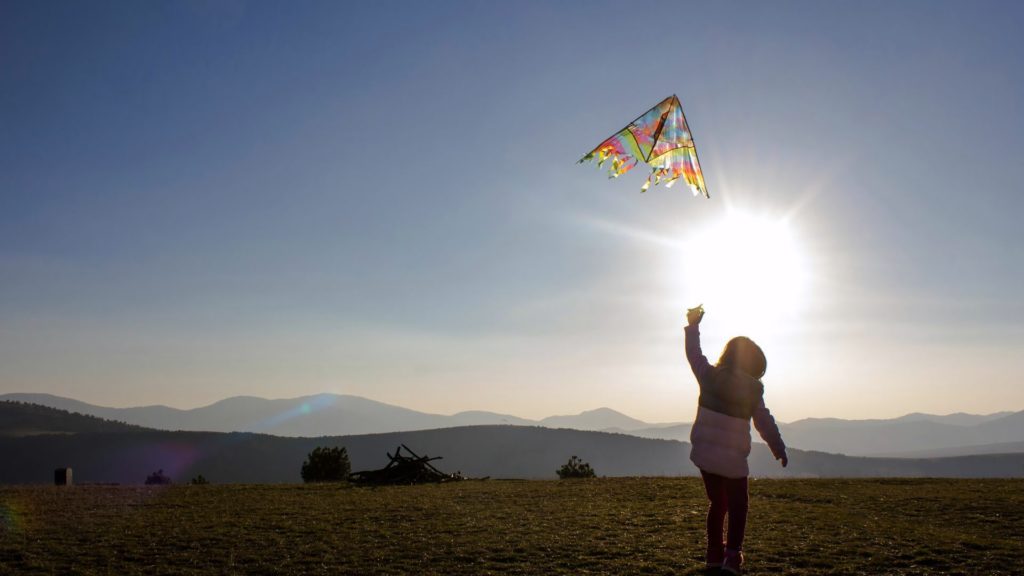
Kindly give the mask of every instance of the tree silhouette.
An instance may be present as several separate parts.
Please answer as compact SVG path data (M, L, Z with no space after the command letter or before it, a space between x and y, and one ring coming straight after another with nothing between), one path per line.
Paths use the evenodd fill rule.
M582 461L577 456L573 455L568 462L561 467L557 472L560 479L575 478L594 478L596 475L590 464Z
M147 485L168 485L172 483L171 478L164 473L163 469L161 469L151 474L146 478L145 483Z
M301 469L302 480L307 483L316 482L338 482L348 480L351 468L346 448L342 447L316 447L308 456Z

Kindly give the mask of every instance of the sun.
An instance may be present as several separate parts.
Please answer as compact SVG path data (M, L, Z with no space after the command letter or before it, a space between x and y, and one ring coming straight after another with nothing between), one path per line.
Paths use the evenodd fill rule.
M683 239L673 257L679 295L688 306L703 304L716 331L734 335L745 334L755 339L769 337L791 328L805 304L808 275L805 257L795 232L786 220L738 212L729 212L721 219L705 227L693 231Z

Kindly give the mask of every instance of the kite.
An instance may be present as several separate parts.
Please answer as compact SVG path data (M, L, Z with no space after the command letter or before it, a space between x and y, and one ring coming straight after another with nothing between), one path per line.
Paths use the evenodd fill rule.
M697 156L696 148L677 95L672 95L639 117L624 128L603 142L581 159L579 163L596 159L599 167L609 161L609 178L615 178L629 171L642 161L653 169L647 181L641 188L642 193L653 184L665 183L666 188L670 188L681 176L695 195L702 194L705 198L709 197Z

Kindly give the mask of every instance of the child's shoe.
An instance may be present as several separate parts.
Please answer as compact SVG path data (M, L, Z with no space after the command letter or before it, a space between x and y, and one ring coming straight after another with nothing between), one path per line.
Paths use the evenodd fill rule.
M721 569L725 573L737 575L741 574L741 569L743 561L743 553L739 550L726 549Z
M725 559L725 544L723 543L713 544L709 543L707 548L705 569L716 569L721 568Z

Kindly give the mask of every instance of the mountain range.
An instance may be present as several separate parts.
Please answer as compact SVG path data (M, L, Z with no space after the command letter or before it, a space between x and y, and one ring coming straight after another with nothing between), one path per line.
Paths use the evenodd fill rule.
M304 437L377 433L479 425L515 425L586 430L632 430L657 426L630 417L609 408L600 408L575 415L555 415L537 421L510 415L484 411L467 411L449 415L426 413L351 395L323 394L287 399L266 399L246 396L230 397L207 406L191 409L178 409L160 405L124 408L103 407L72 399L45 394L12 393L0 395L0 401L12 401L36 404L162 430L237 432L255 432L281 436Z
M217 483L299 482L303 459L317 446L345 446L354 470L379 468L387 463L387 453L404 444L424 456L442 456L434 464L446 472L459 471L471 477L522 478L555 478L555 470L574 454L590 464L600 476L664 476L695 475L699 472L688 460L690 444L678 441L641 438L624 434L533 426L483 425L376 434L308 438L249 433L159 431L27 403L0 402L0 469L0 484L38 484L51 482L54 468L72 467L76 483L140 484L153 471L162 470L178 484L200 474ZM781 468L764 445L755 445L748 461L753 477L1024 477L1024 454L997 454L921 459L855 457L791 449L789 467Z
M175 431L248 432L290 437L344 436L484 425L536 426L622 433L649 439L688 440L691 423L647 423L608 408L600 408L574 415L551 416L538 421L487 411L470 411L449 415L426 413L350 395L321 394L296 398L271 400L253 397L232 397L204 407L184 410L162 406L123 408L102 407L71 399L43 394L5 394L0 399L37 404L154 429ZM930 457L1007 452L1024 452L1024 411L977 415L961 413L946 415L915 413L891 419L849 420L830 418L812 418L779 425L787 445L801 449L858 456L923 456Z

